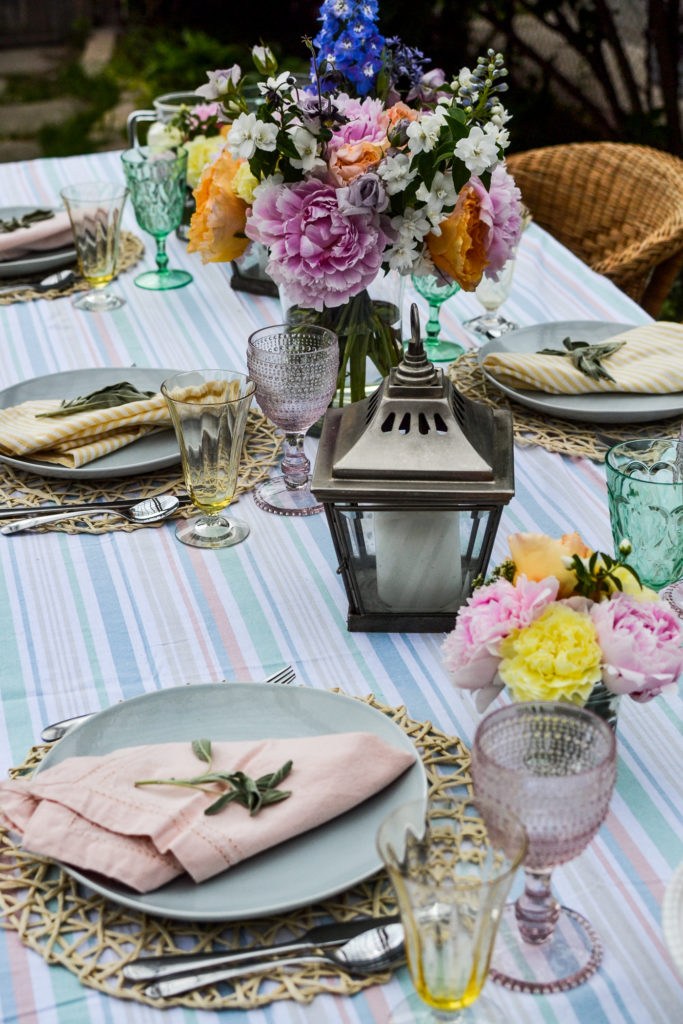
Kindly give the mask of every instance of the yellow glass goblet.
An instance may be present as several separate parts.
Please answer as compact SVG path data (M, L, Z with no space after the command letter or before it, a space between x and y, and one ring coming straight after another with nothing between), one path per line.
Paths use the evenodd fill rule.
M181 521L176 530L177 539L188 545L209 548L219 548L231 546L245 539L249 533L248 523L223 513L234 497L237 484L240 460L248 413L256 386L245 375L231 370L205 369L176 374L162 383L161 390L167 401L179 445L185 484L191 500L201 513L197 518Z
M124 185L106 182L86 182L65 187L60 193L70 218L80 271L92 290L77 295L72 304L78 309L95 312L115 310L124 305L126 300L121 296L106 289L117 271L121 217L128 191Z
M479 997L487 977L500 914L515 873L526 853L527 839L524 827L516 816L496 803L469 797L434 800L425 811L421 800L399 806L381 824L377 839L378 848L395 890L404 927L408 966L416 993L393 1011L389 1024L433 1024L438 1021L453 1024L505 1024L495 1004Z

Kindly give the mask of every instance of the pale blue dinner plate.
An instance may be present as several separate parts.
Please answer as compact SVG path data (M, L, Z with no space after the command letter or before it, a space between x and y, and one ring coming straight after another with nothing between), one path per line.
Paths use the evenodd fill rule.
M69 468L26 457L0 455L0 461L18 470L46 477L80 480L105 479L159 471L181 461L175 432L170 427L150 434L128 445L78 468ZM26 401L47 398L70 399L88 394L103 387L126 381L145 391L160 391L161 382L180 371L176 369L133 367L100 367L65 371L24 380L0 391L0 408L6 409Z
M198 885L185 875L150 893L136 894L127 888L64 865L64 869L83 884L119 904L140 911L177 919L212 921L240 920L284 912L324 900L370 877L382 867L374 840L382 819L403 802L427 799L427 775L413 742L387 715L356 699L324 690L259 683L223 683L189 685L152 692L123 702L101 712L72 730L47 753L38 772L71 756L103 754L127 746L206 738L217 741L291 737L358 731L373 733L395 746L417 754L414 765L381 792L338 818L246 861Z
M562 340L568 336L573 340L584 340L594 345L638 325L597 321L560 321L535 325L508 332L499 338L482 345L477 354L479 364L488 381L515 401L542 414L575 421L617 423L648 422L683 414L683 391L666 394L602 393L556 395L539 391L515 388L502 383L483 367L482 360L491 353L533 353L545 348L563 349Z

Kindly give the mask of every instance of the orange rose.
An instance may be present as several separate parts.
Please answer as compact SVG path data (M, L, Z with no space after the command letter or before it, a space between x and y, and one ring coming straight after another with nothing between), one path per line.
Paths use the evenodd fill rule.
M340 187L348 184L358 176L377 167L382 158L384 151L388 146L388 142L384 145L367 141L362 141L356 144L346 144L339 147L333 154L330 160L329 167L330 174L335 184Z
M204 169L198 186L194 193L197 208L191 219L189 236L188 251L201 253L203 263L232 261L243 253L250 241L244 236L247 203L235 195L232 186L233 179L242 161L234 161L226 146L220 153L216 160Z
M514 583L520 575L525 575L530 580L539 581L548 576L554 576L561 582L557 598L567 598L573 593L577 578L573 570L565 568L563 558L576 554L583 558L590 556L592 552L576 531L556 539L543 534L519 533L509 536L508 541L512 559L516 568Z
M418 111L399 101L392 106L386 111L389 121L389 125L392 127L400 121L404 120L415 121L419 116Z
M459 194L455 208L446 220L439 225L440 235L431 233L426 236L427 245L435 265L459 284L464 291L473 291L481 279L484 269L489 264L486 255L486 247L487 227L479 217L479 200L475 190L471 185L465 185Z

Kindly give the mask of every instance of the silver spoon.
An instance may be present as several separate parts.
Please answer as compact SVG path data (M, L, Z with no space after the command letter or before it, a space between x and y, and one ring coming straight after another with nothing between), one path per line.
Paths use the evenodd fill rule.
M42 293L51 290L56 289L61 291L70 286L76 278L75 272L69 269L65 269L54 273L44 278L38 282L23 282L19 284L3 286L0 290L0 295L12 293L19 291L34 291Z
M323 954L314 954L257 961L237 967L192 972L154 982L143 989L144 994L153 997L166 997L181 994L199 987L240 978L249 974L260 973L274 968L310 964L327 964L344 970L351 974L370 974L387 969L404 959L404 930L399 922L366 931L337 948L328 950Z
M86 514L90 515L105 512L114 514L139 525L144 525L162 520L170 516L178 509L180 502L178 497L170 495L162 495L157 497L147 498L126 509L102 505L95 506ZM47 524L75 518L81 518L87 513L70 511L57 513L53 515L40 515L22 519L1 528L0 533L7 535L11 535L33 529Z

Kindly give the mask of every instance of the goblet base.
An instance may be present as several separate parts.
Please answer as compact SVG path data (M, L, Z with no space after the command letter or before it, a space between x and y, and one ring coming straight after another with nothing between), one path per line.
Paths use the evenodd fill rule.
M193 281L193 275L186 271L178 269L172 269L164 272L153 270L144 272L136 277L134 282L136 286L148 290L168 290L178 288L186 285Z
M108 312L120 308L126 304L126 299L117 294L104 290L93 289L93 290L78 294L72 301L72 305L77 309L89 312Z
M260 486L254 493L254 500L257 506L263 510L276 514L287 516L301 516L321 513L324 507L314 496L310 490L310 478L305 487L294 489L288 488L283 476L278 474Z
M412 993L393 1010L387 1024L506 1024L506 1018L496 1005L489 999L483 996L466 1008L450 1011L440 1010L427 1006L416 993Z
M683 580L679 580L664 587L659 593L659 597L667 602L676 614L683 619Z
M487 313L471 319L463 323L464 327L472 332L484 335L492 339L510 331L518 329L518 325L514 322L507 319L499 314Z
M450 362L456 359L464 353L464 347L456 343L439 339L424 339L425 351L428 359L434 362L438 362L445 361Z
M190 546L215 549L229 547L241 542L249 535L250 531L248 524L239 519L230 517L220 513L213 516L203 515L190 519L181 521L176 528L176 536L181 542Z
M517 925L514 902L504 907L491 962L490 979L513 991L546 994L569 990L583 983L596 972L602 960L603 951L601 941L588 921L576 911L562 907L552 936L544 942L534 945L523 941Z

